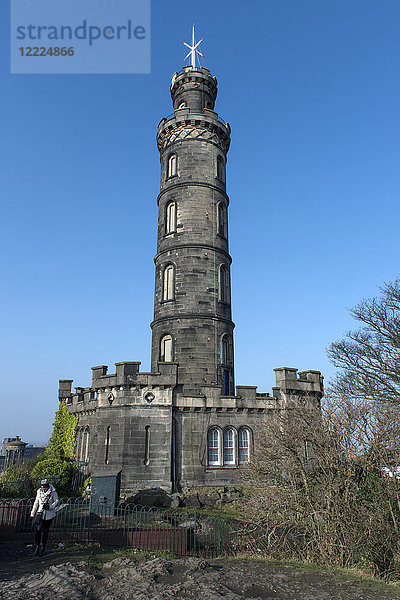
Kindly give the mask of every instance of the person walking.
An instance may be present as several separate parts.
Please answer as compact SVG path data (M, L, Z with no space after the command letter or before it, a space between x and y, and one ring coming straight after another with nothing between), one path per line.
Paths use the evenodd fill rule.
M35 500L30 516L34 519L33 524L35 531L35 546L34 555L43 556L48 539L50 526L55 516L55 508L59 503L59 499L54 486L49 483L48 479L42 479L40 488L37 491Z

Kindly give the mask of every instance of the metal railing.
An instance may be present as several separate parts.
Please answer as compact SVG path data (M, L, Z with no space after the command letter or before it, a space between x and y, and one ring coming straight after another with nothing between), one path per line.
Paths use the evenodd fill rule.
M121 504L112 509L99 503L79 498L62 498L57 509L56 516L50 531L51 539L57 542L98 542L104 545L136 548L153 551L164 550L183 556L188 555L210 557L225 555L233 555L239 552L259 550L264 546L265 530L259 525L232 519L211 516L197 512L189 513L177 510L161 509L130 504ZM0 541L17 540L32 540L32 527L30 515L34 499L0 499Z

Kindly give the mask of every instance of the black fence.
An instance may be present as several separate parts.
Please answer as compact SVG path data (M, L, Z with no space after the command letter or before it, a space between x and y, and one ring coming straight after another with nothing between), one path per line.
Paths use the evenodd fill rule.
M98 542L103 545L129 547L153 551L162 550L169 551L182 556L188 555L210 557L225 555L233 555L239 552L262 550L265 546L265 529L256 524L197 513L189 513L177 510L160 509L129 504L120 504L112 510L108 507L96 502L79 498L62 498L57 508L56 516L51 528L51 540L57 542ZM33 538L31 512L34 499L0 499L0 541L18 540L31 542Z

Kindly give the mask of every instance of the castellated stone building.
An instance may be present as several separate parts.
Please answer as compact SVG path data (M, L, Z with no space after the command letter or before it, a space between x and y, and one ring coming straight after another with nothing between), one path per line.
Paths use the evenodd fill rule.
M152 338L151 372L140 372L140 362L118 362L114 373L108 373L108 366L92 367L92 384L90 388L76 387L73 393L71 380L60 380L59 396L79 418L77 452L79 461L86 466L94 479L119 478L121 490L126 493L140 489L159 487L174 491L187 488L231 485L236 481L240 465L249 461L275 412L312 403L318 406L323 393L323 379L319 371L298 372L292 368L275 368L276 384L271 394L257 392L257 386L235 386L230 274L231 259L228 242L228 218L229 200L226 190L226 167L231 129L214 110L217 93L217 81L206 68L196 69L190 66L172 76L171 91L174 112L172 116L162 119L158 125L157 142L160 154L161 176L155 269L154 319L151 324Z

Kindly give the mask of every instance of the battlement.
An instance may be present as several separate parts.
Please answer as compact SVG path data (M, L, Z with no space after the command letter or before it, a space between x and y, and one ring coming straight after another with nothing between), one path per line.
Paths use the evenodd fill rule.
M276 385L273 389L273 394L280 400L282 407L294 407L300 404L304 406L308 401L319 407L324 391L323 384L323 377L319 371L309 370L298 372L297 368L285 367L274 369L276 380Z
M198 70L193 69L191 66L185 66L181 73L175 72L171 79L171 96L175 109L184 103L188 106L201 109L206 108L214 108L218 88L216 78L210 74L210 71L204 67Z
M98 406L111 406L115 401L115 404L131 402L135 403L134 397L141 402L143 397L147 392L156 388L160 390L172 390L177 382L177 363L159 363L159 371L154 373L139 372L140 361L133 362L121 362L115 363L116 373L108 373L108 365L103 365L92 367L92 383L91 387L76 386L73 393L72 388L73 380L59 380L59 401L65 401L73 410L94 409ZM167 400L164 394L159 395L163 403Z

